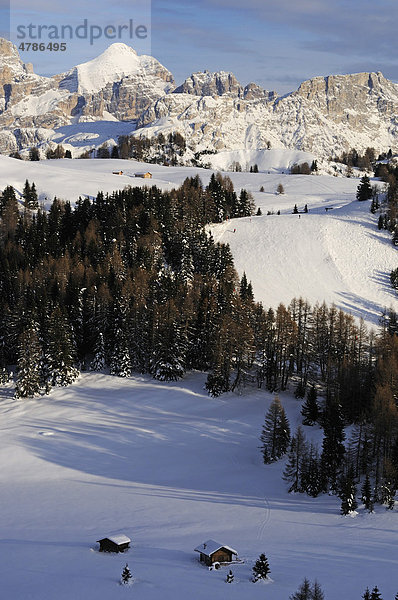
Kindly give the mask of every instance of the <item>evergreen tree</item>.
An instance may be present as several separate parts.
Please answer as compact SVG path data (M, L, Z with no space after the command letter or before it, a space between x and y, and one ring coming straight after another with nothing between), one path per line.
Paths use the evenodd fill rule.
M373 508L372 491L369 475L367 472L361 491L361 499L365 507L370 513L373 512Z
M377 586L375 586L372 590L370 597L370 600L383 600L380 592Z
M395 496L396 490L394 485L388 477L384 477L379 490L380 500L382 504L386 505L388 509L392 510L395 505Z
M294 394L296 399L303 398L305 395L305 386L304 382L300 380L297 386Z
M341 407L336 400L330 399L326 405L325 413L323 416L323 422L324 436L322 446L321 465L324 489L327 490L329 486L333 489L336 489L337 476L339 475L345 454L345 448L343 443L345 438L344 427L344 423L342 415Z
M348 468L347 473L343 475L340 481L340 487L339 496L341 500L341 509L340 511L342 515L347 515L356 510L357 506L356 494L357 492L356 487L354 481L353 472L352 468Z
M305 578L302 583L294 594L290 595L289 600L312 600L312 594L310 581L306 578Z
M36 326L32 323L27 329L23 331L19 337L18 349L19 359L18 357L15 397L20 398L33 397L40 392L40 360L41 350Z
M311 442L307 452L304 452L302 458L300 466L300 491L306 492L310 497L316 497L323 491L323 481L318 448Z
M292 438L289 451L288 458L283 474L283 479L290 484L289 493L302 491L301 476L301 470L303 458L307 455L308 448L304 432L300 425L297 429L295 434Z
M77 378L79 373L74 366L75 356L74 342L69 323L59 307L56 307L51 314L49 320L45 346L48 363L45 367L49 374L49 379L52 386L60 385L65 386L71 384Z
M32 161L38 161L40 160L40 156L39 151L37 147L32 147L29 152L29 160Z
M277 194L280 195L284 194L285 192L284 187L280 182L277 187Z
M98 336L94 350L94 355L93 359L90 364L90 371L100 371L104 369L105 365L105 348L103 334L100 332Z
M312 426L317 421L319 414L319 410L317 402L317 392L314 384L308 391L306 400L303 404L301 411L301 415L303 416L303 424Z
M368 587L367 587L362 597L363 600L370 600L371 598L370 591Z
M121 577L121 582L122 584L127 585L130 583L131 583L132 575L130 570L128 566L128 564L126 564L123 570Z
M358 201L363 201L368 200L372 198L372 188L371 186L369 177L365 174L361 179L357 189L356 197Z
M259 581L261 579L267 579L269 572L270 574L270 569L268 561L264 553L260 554L260 555L252 569L253 574L252 581L255 582Z
M234 576L232 570L229 570L229 571L226 578L226 583L233 583L234 579Z
M262 443L262 447L263 460L265 464L275 461L282 457L286 452L289 446L290 440L290 427L284 410L277 395L272 402L266 415L260 439Z
M318 581L316 580L315 579L311 592L311 600L324 600L324 594L320 585Z
M298 214L299 210L298 212L297 204L294 205L293 214Z

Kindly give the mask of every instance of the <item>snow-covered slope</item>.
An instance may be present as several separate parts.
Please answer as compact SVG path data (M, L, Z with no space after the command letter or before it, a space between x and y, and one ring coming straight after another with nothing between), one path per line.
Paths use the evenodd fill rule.
M370 214L368 202L358 202L355 198L358 180L328 176L287 175L282 172L289 163L312 157L304 154L273 150L265 151L266 173L228 173L238 191L243 188L253 193L256 206L261 208L263 215L234 221L233 227L228 223L209 226L216 240L230 244L239 276L245 272L253 284L256 299L265 305L275 307L281 302L289 303L294 296L303 296L311 302L333 302L339 307L376 326L384 308L392 306L398 309L397 297L389 282L389 273L398 266L398 252L391 242L391 234L377 229L377 215ZM24 162L0 156L0 189L12 184L21 194L26 179L35 182L41 201L48 206L54 196L75 202L79 196L95 197L98 191L110 192L128 185L155 185L166 190L181 184L185 178L199 174L204 184L208 184L212 171L205 169L149 165L154 178L149 181L135 178L134 173L149 169L148 165L134 161L112 160L58 160L34 162ZM291 215L295 203L301 212L307 203L309 214ZM247 158L260 163L261 154L254 153ZM282 196L275 193L280 182L286 191ZM124 172L121 176L111 173L119 169ZM374 182L381 190L383 184ZM232 157L228 153L226 163Z
M378 506L374 515L359 509L356 518L339 516L340 502L334 495L314 499L298 494L290 496L281 477L284 460L264 467L258 447L262 423L272 397L265 391L254 391L243 396L229 394L214 401L204 391L205 374L191 374L181 383L160 383L143 376L124 379L96 374L83 374L74 386L54 391L50 397L34 400L13 401L10 388L1 388L1 432L0 465L2 476L0 495L1 560L0 569L3 597L19 600L105 600L130 596L140 600L175 600L181 598L224 600L287 600L306 576L321 583L327 600L359 599L367 586L378 585L385 599L393 599L396 592L397 513ZM194 548L210 538L237 549L241 563L232 566L236 581L227 587L225 580L228 568L210 572L200 564ZM123 555L99 554L96 541L111 534L125 534L132 539L131 549ZM262 551L267 555L271 570L269 584L250 582L252 566ZM293 430L301 420L298 401L282 394L281 399ZM123 588L117 583L127 562L135 580L132 588ZM319 442L320 430L306 427L306 434Z

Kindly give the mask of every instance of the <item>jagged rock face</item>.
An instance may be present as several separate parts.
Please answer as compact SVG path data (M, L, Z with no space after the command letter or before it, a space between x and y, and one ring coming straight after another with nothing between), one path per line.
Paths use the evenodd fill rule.
M174 87L173 76L155 58L144 56L139 57L133 49L123 44L113 44L98 58L78 66L65 73L48 78L35 75L31 65L24 65L20 58L16 47L9 41L0 38L0 152L8 153L22 147L22 142L27 138L19 132L38 128L31 143L37 144L46 139L43 129L54 129L71 123L71 119L101 119L134 120L154 101Z
M57 128L75 122L102 120L137 121L136 136L149 136L179 132L185 136L190 151L213 150L257 149L266 147L270 141L273 146L310 151L322 159L354 147L363 152L370 145L380 152L390 148L398 152L398 85L384 78L381 73L364 73L314 78L301 84L298 90L280 98L252 83L243 87L231 72L195 73L175 90L172 74L152 57L138 56L134 50L124 44L113 44L96 59L77 66L65 73L48 78L34 74L32 66L22 63L15 45L0 38L0 152L7 153L48 140Z
M243 90L243 88L232 73L226 72L211 73L208 71L194 73L185 80L183 84L175 89L174 93L190 94L197 96L222 96L227 94L239 97Z
M189 92L170 95L161 98L144 112L137 125L147 127L144 131L137 130L136 135L152 136L159 133L158 123L162 120L163 134L176 130L186 137L188 143L194 151L207 149L226 150L263 148L269 140L273 145L313 152L321 158L336 154L354 147L361 151L370 146L380 151L398 148L398 85L386 80L381 73L358 73L360 74L318 77L303 83L297 91L281 98L263 91L252 84L246 87L243 95L240 87L236 96L229 93L221 95L213 94L211 98L194 96L192 90L201 88L188 86Z
M210 96L214 97L227 95L237 98L244 98L249 100L260 99L272 100L276 97L276 93L264 90L254 83L249 83L245 88L239 83L233 73L223 71L212 73L208 71L194 73L185 80L183 84L176 88L173 93L178 94L188 94L198 96Z

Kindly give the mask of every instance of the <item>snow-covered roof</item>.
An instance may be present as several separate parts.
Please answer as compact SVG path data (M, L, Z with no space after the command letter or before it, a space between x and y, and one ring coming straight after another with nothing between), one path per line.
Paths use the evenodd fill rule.
M221 544L211 539L210 539L193 550L204 554L210 556L219 549L224 548L232 552L232 554L238 555L237 551L230 547L224 544Z
M114 535L106 536L106 537L102 539L107 539L113 542L118 545L126 544L132 542L130 541L132 540L123 534L118 534Z

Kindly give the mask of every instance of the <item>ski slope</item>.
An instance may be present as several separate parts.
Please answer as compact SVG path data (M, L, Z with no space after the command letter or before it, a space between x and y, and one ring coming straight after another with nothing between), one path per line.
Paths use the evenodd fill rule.
M258 446L264 415L273 397L264 391L249 391L243 396L228 394L219 399L210 399L203 390L205 374L193 373L180 383L160 383L143 376L124 379L98 374L85 374L71 387L54 391L51 396L35 400L13 401L10 387L2 388L0 465L2 473L0 527L2 593L14 600L103 600L130 597L143 600L210 597L214 600L286 600L306 577L320 581L327 600L359 598L366 586L378 585L385 599L393 599L397 588L397 512L378 506L371 516L360 507L355 517L343 517L339 515L340 501L330 495L312 499L301 494L289 495L281 476L285 460L264 467ZM242 563L232 566L236 581L227 587L224 581L229 568L211 572L199 563L194 548L210 537L237 549ZM124 533L133 540L128 554L112 555L98 553L95 541L112 533ZM253 584L250 580L252 566L262 551L268 556L271 582ZM300 422L300 403L286 395L281 396L293 431ZM136 581L127 589L117 584L126 561ZM319 440L320 429L305 427L307 435Z

